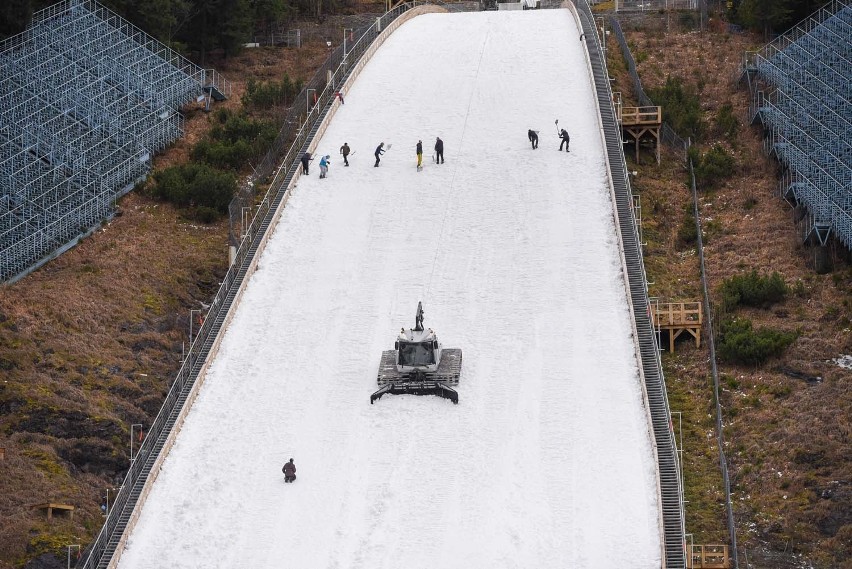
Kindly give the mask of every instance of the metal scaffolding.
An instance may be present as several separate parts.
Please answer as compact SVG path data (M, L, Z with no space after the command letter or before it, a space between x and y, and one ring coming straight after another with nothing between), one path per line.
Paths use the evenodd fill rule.
M767 152L775 155L784 168L780 190L785 199L808 210L803 228L803 240L826 245L832 235L852 250L852 91L852 0L834 0L807 19L756 53L747 54L745 72L753 97L750 119L761 122L765 129L764 145Z
M152 155L183 135L183 118L179 111L184 104L204 101L207 96L218 100L228 95L231 87L215 72L198 67L93 0L65 0L36 13L27 30L0 43L0 283L15 280L67 248L113 214L115 201L149 173Z

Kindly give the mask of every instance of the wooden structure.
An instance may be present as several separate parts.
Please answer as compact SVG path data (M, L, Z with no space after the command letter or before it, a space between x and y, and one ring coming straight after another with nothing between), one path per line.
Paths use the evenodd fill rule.
M730 569L730 563L728 545L691 545L691 553L687 558L687 569Z
M655 327L661 330L668 330L669 336L670 352L674 352L675 341L684 331L694 336L696 347L700 347L701 329L703 322L702 302L673 302L654 304L652 310L652 319Z
M661 107L657 106L639 107L624 107L617 104L618 119L622 129L622 136L626 143L629 136L635 144L635 156L638 164L640 143L643 139L653 141L656 159L660 164L660 134L662 123L662 116Z
M53 503L43 503L32 506L32 509L37 509L46 511L48 521L53 518L54 514L58 517L68 517L69 519L73 519L74 506L70 505Z

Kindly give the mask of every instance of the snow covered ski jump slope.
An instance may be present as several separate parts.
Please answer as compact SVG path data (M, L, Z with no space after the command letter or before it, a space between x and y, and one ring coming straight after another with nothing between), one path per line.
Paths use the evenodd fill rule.
M119 564L120 568L469 569L598 569L659 567L661 554L655 461L648 431L595 105L579 31L568 10L419 15L401 26L375 54L353 85L314 153L332 156L328 177L319 180L318 160L298 183L263 254L187 420L152 489ZM381 352L391 348L400 327L412 328L417 304L422 299L426 323L446 346L464 349L458 406L438 397L386 396L370 406ZM557 151L556 119L571 135L571 153ZM292 456L299 471L296 483L284 484L280 468ZM430 158L437 135L444 140L446 163L436 165ZM375 169L373 152L380 142L393 145ZM345 168L337 151L346 141L355 152ZM424 170L416 170L415 144L424 141ZM531 149L527 129L539 130L540 147Z

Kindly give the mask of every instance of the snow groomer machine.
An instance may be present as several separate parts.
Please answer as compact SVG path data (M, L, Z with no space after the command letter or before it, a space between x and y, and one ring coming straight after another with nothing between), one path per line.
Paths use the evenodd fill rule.
M403 328L396 339L394 350L383 351L378 373L378 380L379 389L370 396L371 404L386 394L436 395L451 400L454 404L458 404L458 392L452 387L458 385L462 361L462 349L443 349L433 329L424 329L422 302L418 303L414 328L407 330Z

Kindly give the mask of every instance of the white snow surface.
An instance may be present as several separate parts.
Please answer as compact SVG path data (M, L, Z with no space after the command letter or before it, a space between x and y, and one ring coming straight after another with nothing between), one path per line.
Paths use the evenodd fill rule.
M655 462L644 407L593 92L576 23L566 10L421 15L394 31L357 78L315 152L333 157L328 179L318 179L318 160L299 182L258 264L198 397L149 496L120 561L119 568L281 568L446 569L659 567L661 554ZM425 320L446 347L464 350L458 404L433 396L388 395L370 406L382 350L391 349L400 327L412 327L419 300L423 300ZM557 152L556 117L572 136L571 153ZM446 164L433 164L430 155L437 135L445 141ZM281 466L295 457L298 481L284 485ZM372 152L381 141L393 145L374 169ZM345 169L337 151L345 141L356 151ZM424 171L415 171L415 143L425 144ZM540 130L540 149L530 149L528 129Z

